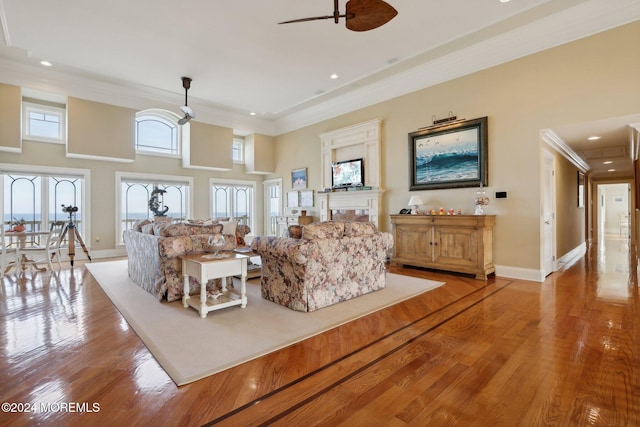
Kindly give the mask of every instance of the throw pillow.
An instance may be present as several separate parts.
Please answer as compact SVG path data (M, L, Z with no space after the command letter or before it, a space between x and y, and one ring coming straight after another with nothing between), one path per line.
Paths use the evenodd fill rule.
M153 224L149 222L148 224L145 224L142 226L140 231L144 234L149 234L153 235L154 233L154 226Z
M223 231L222 229L223 234L226 234L231 235L235 237L236 234L236 230L238 223L237 221L221 221L218 223L223 225Z
M288 227L288 237L292 238L301 239L302 237L303 230L303 226L299 225L292 225Z
M151 221L148 219L139 219L135 221L132 227L133 230L140 232L142 232L142 228L144 225L151 224Z

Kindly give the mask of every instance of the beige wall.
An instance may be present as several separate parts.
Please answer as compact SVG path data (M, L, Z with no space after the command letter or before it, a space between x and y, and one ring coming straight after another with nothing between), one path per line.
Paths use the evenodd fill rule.
M556 209L558 213L556 223L556 228L557 242L556 253L561 257L577 247L585 241L585 208L578 208L578 169L566 159L560 155L556 155L555 165L556 187Z
M309 188L320 189L320 147L319 134L376 118L382 119L381 183L385 191L383 202L385 215L405 208L411 194L408 190L408 133L431 124L431 116L444 117L451 111L460 118L470 119L485 116L489 117L489 185L486 191L492 200L486 212L498 215L495 236L495 260L497 265L523 269L540 270L540 179L542 147L539 130L561 125L640 113L640 51L636 48L640 36L640 22L619 28L410 94L275 137L275 173L264 178L283 178L285 192L291 188L290 170L307 167ZM243 166L233 165L232 171L222 172L183 168L181 160L137 155L132 163L124 163L66 158L63 146L24 141L21 154L0 152L0 162L84 168L91 170L92 248L108 250L115 247L115 175L116 171L190 176L194 178L194 217L209 216L209 177L258 181L258 212L262 212L262 176L246 174ZM475 188L419 191L427 207L461 208L466 213L472 213ZM578 245L584 236L562 232L558 256ZM559 212L558 223L570 224L580 220L580 212ZM494 191L508 191L508 198L495 200ZM382 221L381 229L390 229L390 223ZM256 233L260 233L262 222L259 218ZM101 242L92 241L96 236L101 236ZM315 207L308 212L318 216Z
M128 109L111 105L69 97L67 103L68 131L67 153L71 155L109 158L130 161L135 159L134 137L135 121L135 110Z
M20 102L21 96L21 91L20 87L10 85L0 84L0 118L0 146L4 150L20 150L21 124L20 118L21 114Z
M286 177L293 168L307 167L310 188L320 188L319 134L375 118L382 118L382 186L385 190L385 213L395 213L406 206L411 194L408 190L408 133L431 124L431 116L446 117L450 109L457 117L470 119L485 116L489 117L489 185L486 192L492 197L486 212L498 215L495 233L495 260L497 265L536 270L540 269L540 220L541 186L540 171L541 153L540 130L555 126L640 113L640 51L636 48L640 35L640 22L622 27L410 94L298 130L278 136L276 175ZM418 191L428 207L462 208L467 214L473 211L474 188ZM563 250L576 245L575 236L568 237L557 246ZM558 213L571 216L563 222L578 222L581 212ZM495 191L508 191L508 198L495 200ZM285 179L285 192L291 184ZM381 228L391 229L388 221Z

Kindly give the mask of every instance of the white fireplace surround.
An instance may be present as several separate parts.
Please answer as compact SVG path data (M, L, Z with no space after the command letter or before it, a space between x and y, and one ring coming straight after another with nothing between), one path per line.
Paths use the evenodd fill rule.
M380 174L381 170L380 154L381 148L380 136L381 132L381 119L376 119L321 134L321 181L324 188L330 188L332 170L331 166L333 162L362 158L364 166L364 185L373 188L369 190L364 190L322 193L315 194L320 210L320 221L331 220L331 211L335 209L348 210L367 210L371 222L378 226L380 222L381 210L381 198L384 191L380 186L381 178Z
M378 227L380 220L380 213L381 197L384 190L377 189L373 190L367 190L340 192L324 193L317 194L316 197L320 210L320 221L326 221L331 219L331 211L336 209L345 210L364 210L368 211L369 221L373 222Z

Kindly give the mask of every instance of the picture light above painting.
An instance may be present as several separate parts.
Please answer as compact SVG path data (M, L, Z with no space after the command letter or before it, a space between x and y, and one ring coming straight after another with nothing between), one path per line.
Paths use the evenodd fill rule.
M408 134L409 150L410 191L436 189L488 186L488 180L487 172L488 166L487 116L478 119L464 120L433 126Z

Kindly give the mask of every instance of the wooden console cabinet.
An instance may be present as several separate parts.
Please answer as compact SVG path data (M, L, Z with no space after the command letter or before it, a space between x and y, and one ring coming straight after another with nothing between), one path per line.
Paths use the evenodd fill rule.
M493 230L495 223L495 215L476 216L472 215L445 215L441 216L419 215L391 215L394 239L392 263L396 265L409 265L463 273L474 274L476 278L486 280L488 275L495 272L493 261Z

